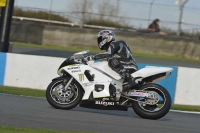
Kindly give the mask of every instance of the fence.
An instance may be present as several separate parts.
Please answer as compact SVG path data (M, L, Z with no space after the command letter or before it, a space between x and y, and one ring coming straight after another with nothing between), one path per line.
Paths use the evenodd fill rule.
M96 47L95 43L96 41L96 36L100 29L82 28L82 29L75 27L76 28L68 27L64 27L48 25L43 25L37 24L30 22L25 22L19 21L21 22L13 22L12 25L10 37L10 40L14 42L18 42L38 44L43 44L43 45L47 44L65 46L71 46ZM187 37L180 37L168 35L169 36L162 36L158 34L143 33L137 32L128 31L124 31L113 29L117 36L116 37L117 40L125 40L132 50L137 53L162 55L183 57L190 58L200 60L200 55L199 48L200 50L199 40L194 39Z
M196 0L188 0L184 7L183 18L179 21L181 3L181 0L122 0L111 0L107 3L106 0L103 0L100 2L96 0L76 0L72 1L72 0L67 1L61 0L57 1L53 0L44 0L46 5L42 6L41 2L39 0L35 0L35 4L23 4L21 1L23 0L16 0L16 7L19 7L24 10L29 10L37 12L42 11L59 15L65 18L69 19L75 24L80 26L84 24L84 23L87 19L96 18L103 18L107 20L111 20L117 22L123 23L123 25L129 25L137 29L145 29L155 18L159 18L161 21L161 26L163 31L170 32L177 32L178 26L180 22L182 25L182 31L191 34L195 35L200 32L200 9L198 6L200 3L200 1ZM114 5L113 8L114 13L112 13L108 10L104 11L106 9L98 9L102 7L108 8L104 4L110 5ZM75 7L76 5L82 8L74 8L70 9L70 7ZM49 21L51 18L51 14L49 16ZM81 4L77 5L78 1ZM182 4L183 2L186 0L182 0ZM35 8L36 5L39 8ZM90 6L89 10L87 6ZM22 15L17 17L23 17ZM61 5L66 5L62 7ZM61 6L60 8L57 6ZM107 26L110 27L112 26Z

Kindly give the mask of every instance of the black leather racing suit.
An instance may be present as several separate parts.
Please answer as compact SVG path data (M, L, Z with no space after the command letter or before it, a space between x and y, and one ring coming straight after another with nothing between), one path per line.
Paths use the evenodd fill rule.
M131 77L132 78L130 74L133 73L138 70L137 64L136 63L132 56L131 51L127 44L123 41L115 41L117 42L112 42L107 49L107 52L95 55L94 58L95 60L104 58L108 58L108 64L111 68L112 69L122 76L125 80L125 81L129 81Z

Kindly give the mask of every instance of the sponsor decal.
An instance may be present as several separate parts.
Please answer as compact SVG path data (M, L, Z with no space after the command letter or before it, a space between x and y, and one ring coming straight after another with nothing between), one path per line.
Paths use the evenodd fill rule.
M71 67L69 68L67 69L69 70L80 69L80 67Z
M90 86L94 84L95 83L89 82L88 83L84 83L83 86Z
M73 73L80 72L82 71L80 70L72 70L71 72Z
M81 82L84 81L84 74L78 74L79 78L79 79Z
M131 96L139 96L143 97L144 95L144 93L142 92L133 92L132 91Z
M105 101L110 99L109 98L104 98L101 100Z
M80 64L73 64L71 65L67 65L70 66L80 66Z
M114 102L110 102L100 101L95 101L95 104L100 105L109 106L107 105L112 106L114 105Z

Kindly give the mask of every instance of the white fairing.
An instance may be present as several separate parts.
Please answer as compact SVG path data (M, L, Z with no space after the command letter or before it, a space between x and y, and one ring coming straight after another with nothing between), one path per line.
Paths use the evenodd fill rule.
M144 78L159 74L164 73L166 73L166 76L162 78L162 79L168 76L172 73L173 69L174 68L163 67L149 66L146 67L141 69L132 74L133 77L140 77Z
M136 78L136 77L140 77L144 78L155 75L162 73L167 73L165 77L162 78L162 79L168 76L172 73L173 69L172 68L164 67L148 66L147 66L144 68L139 70L132 74L131 75ZM92 67L99 69L112 77L117 80L120 80L121 78L121 76L110 68L107 61L103 61L94 63L94 61L92 61L88 64Z
M64 67L58 71L58 74L61 75L63 74L61 72L63 69L71 75L78 81L85 91L85 93L83 97L83 100L88 99L92 91L93 93L93 97L96 98L105 97L109 97L110 95L109 90L109 86L112 80L111 78L105 75L91 67L87 65L71 65L73 66L68 66ZM90 73L95 75L94 81L90 82L86 77L84 74L84 73L86 70L90 70ZM103 84L104 86L104 90L99 92L97 92L94 90L95 84Z
M108 62L106 61L102 61L98 62L91 61L89 62L89 66L91 66L91 67L99 69L112 77L117 80L120 80L121 78L121 76L110 68L108 65Z
M67 72L78 81L83 88L85 92L84 97L83 95L83 100L88 100L91 93L92 91L93 93L93 97L96 98L109 97L110 95L109 90L109 86L112 82L118 90L122 91L122 86L123 80L121 80L121 78L119 74L114 71L108 66L108 62L107 61L103 61L99 62L90 61L87 65L80 64L67 66L60 69L58 72L58 73L61 77L62 75L61 71L64 69ZM165 78L172 73L173 69L171 68L164 67L160 67L148 66L148 67L141 69L131 75L134 77L141 77L141 79L155 75L163 73L167 73L162 77L158 77L160 78L154 80L153 82L157 82L157 81ZM89 70L91 75L93 74L95 75L94 80L95 81L89 81L85 75L84 72L87 70ZM99 92L95 91L95 84L105 85L104 86L104 90Z

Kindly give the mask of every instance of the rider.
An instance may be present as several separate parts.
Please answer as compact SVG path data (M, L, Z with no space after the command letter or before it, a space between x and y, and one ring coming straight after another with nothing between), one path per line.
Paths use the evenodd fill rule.
M125 81L123 84L123 89L126 90L130 89L138 85L136 83L134 78L130 74L138 70L137 64L136 63L132 56L131 51L127 44L123 41L115 41L115 35L113 31L109 30L103 30L98 33L97 41L98 43L98 47L102 50L106 50L106 52L105 53L101 53L93 56L92 58L95 60L106 58L108 59L108 64L110 67L112 69L118 73L121 77L125 79Z

